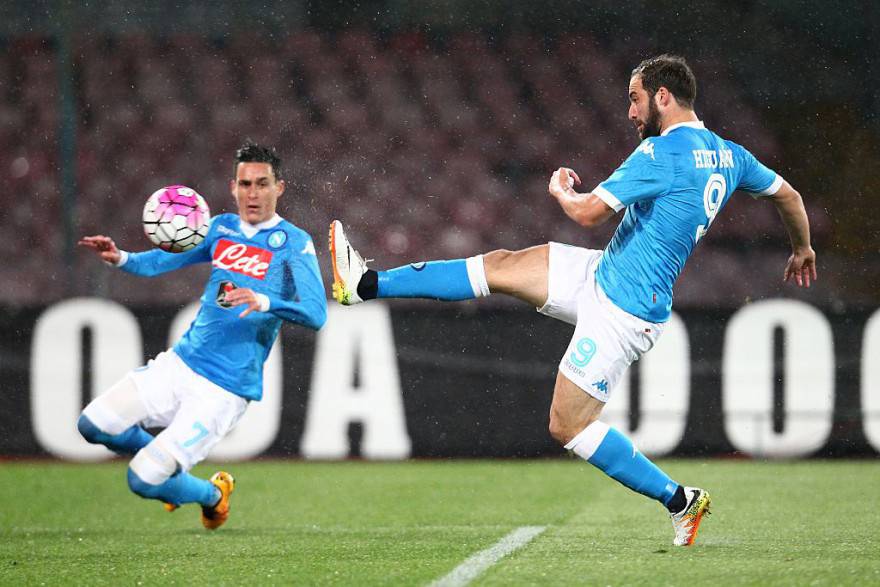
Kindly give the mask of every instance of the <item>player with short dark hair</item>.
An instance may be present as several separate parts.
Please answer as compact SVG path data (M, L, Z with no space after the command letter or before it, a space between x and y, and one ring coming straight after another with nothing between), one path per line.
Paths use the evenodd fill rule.
M605 250L589 250L553 242L519 251L498 250L465 259L420 263L380 272L371 270L349 243L339 220L331 223L330 242L334 277L333 296L345 306L369 299L399 297L460 301L500 292L524 300L544 314L575 325L574 336L560 362L550 413L550 433L560 444L626 486L665 505L672 519L675 545L692 545L699 525L711 502L706 490L680 485L642 454L623 433L598 420L604 406L628 366L653 347L671 314L673 286L691 252L736 189L769 198L777 207L790 237L793 251L783 275L806 287L816 276L815 252L811 249L808 219L800 195L781 177L760 163L748 150L707 130L692 109L697 87L693 74L682 57L664 55L645 61L634 70L629 86L629 116L643 141L612 175L589 193L577 193L573 187L581 182L574 171L564 166L553 173L548 190L569 217L583 227L597 226L621 211L626 211Z
M673 95L680 106L692 110L695 102L697 89L695 76L683 58L675 55L665 54L642 61L632 72L631 78L636 76L640 78L643 88L651 95L657 92L661 87L665 87Z
M280 157L273 148L261 146L248 141L237 150L234 157L233 178L236 174L240 163L265 163L269 164L276 180L284 180L284 174Z
M204 242L187 252L172 254L156 249L140 253L121 252L109 236L86 236L78 243L96 252L106 262L134 275L155 276L193 264L211 262L212 270L195 320L173 348L161 353L145 366L134 370L84 408L77 427L87 441L104 445L120 454L133 455L128 471L129 489L143 497L164 501L169 512L188 502L202 505L202 524L212 530L226 522L234 478L221 470L208 481L189 474L191 468L206 457L213 446L231 431L251 401L261 400L263 367L284 320L316 330L326 321L326 296L311 236L276 213L277 200L285 191L280 159L274 150L249 143L237 151L230 188L239 213L214 216ZM165 428L154 438L145 427Z

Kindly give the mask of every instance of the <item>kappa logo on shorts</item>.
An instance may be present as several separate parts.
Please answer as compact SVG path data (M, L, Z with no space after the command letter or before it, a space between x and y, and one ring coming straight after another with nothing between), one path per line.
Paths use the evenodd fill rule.
M607 395L608 389L608 383L606 379L602 379L592 383L592 386L602 393Z
M570 361L575 365L582 368L586 366L591 361L595 354L597 348L596 343L591 339L586 337L579 340L575 345L576 349L570 353Z

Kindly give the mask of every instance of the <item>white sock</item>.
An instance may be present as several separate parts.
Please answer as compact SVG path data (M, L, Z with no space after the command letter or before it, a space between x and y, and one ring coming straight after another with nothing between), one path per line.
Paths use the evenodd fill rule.
M490 292L485 272L483 255L466 258L466 266L469 280L475 297L484 297L490 295Z
M608 432L610 427L603 422L597 420L589 425L571 440L564 448L570 450L583 459L589 461L604 439Z

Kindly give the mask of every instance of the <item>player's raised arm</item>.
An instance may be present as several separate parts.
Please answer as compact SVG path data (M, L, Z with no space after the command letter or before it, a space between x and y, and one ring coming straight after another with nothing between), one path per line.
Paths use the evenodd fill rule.
M189 250L178 253L169 253L160 249L154 249L137 253L127 252L119 249L111 238L101 235L83 237L77 244L83 246L98 253L104 261L119 268L125 272L140 276L153 277L197 263L210 261L210 246L208 241L204 241L199 245Z
M563 209L567 216L580 225L588 228L602 224L614 215L615 211L602 200L591 193L579 193L574 190L574 185L580 185L581 181L576 172L569 168L562 167L553 173L548 188L549 192L557 201Z
M113 265L118 265L121 259L121 253L112 238L102 235L96 235L94 236L86 236L80 239L77 244L93 251L100 256L102 260Z
M784 224L790 238L792 249L792 253L787 262L784 272L784 282L793 279L798 286L809 287L817 278L816 255L810 244L810 234L808 217L801 196L787 181L783 181L782 186L771 198Z

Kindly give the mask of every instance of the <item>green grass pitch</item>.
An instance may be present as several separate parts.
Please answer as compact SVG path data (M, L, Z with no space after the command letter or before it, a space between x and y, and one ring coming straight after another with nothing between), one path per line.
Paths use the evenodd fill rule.
M124 461L95 465L6 462L0 464L0 584L138 585L142 584L427 585L520 526L548 526L541 535L489 568L473 585L880 585L880 467L876 461L839 461L769 462L668 460L660 463L674 479L708 488L713 497L713 514L703 522L696 547L673 548L670 522L659 505L625 489L582 462L564 459L531 461L420 461L396 463L270 461L227 465L237 480L229 523L214 533L202 530L195 505L167 514L158 503L141 499L127 492ZM194 472L207 477L216 467L202 465Z

